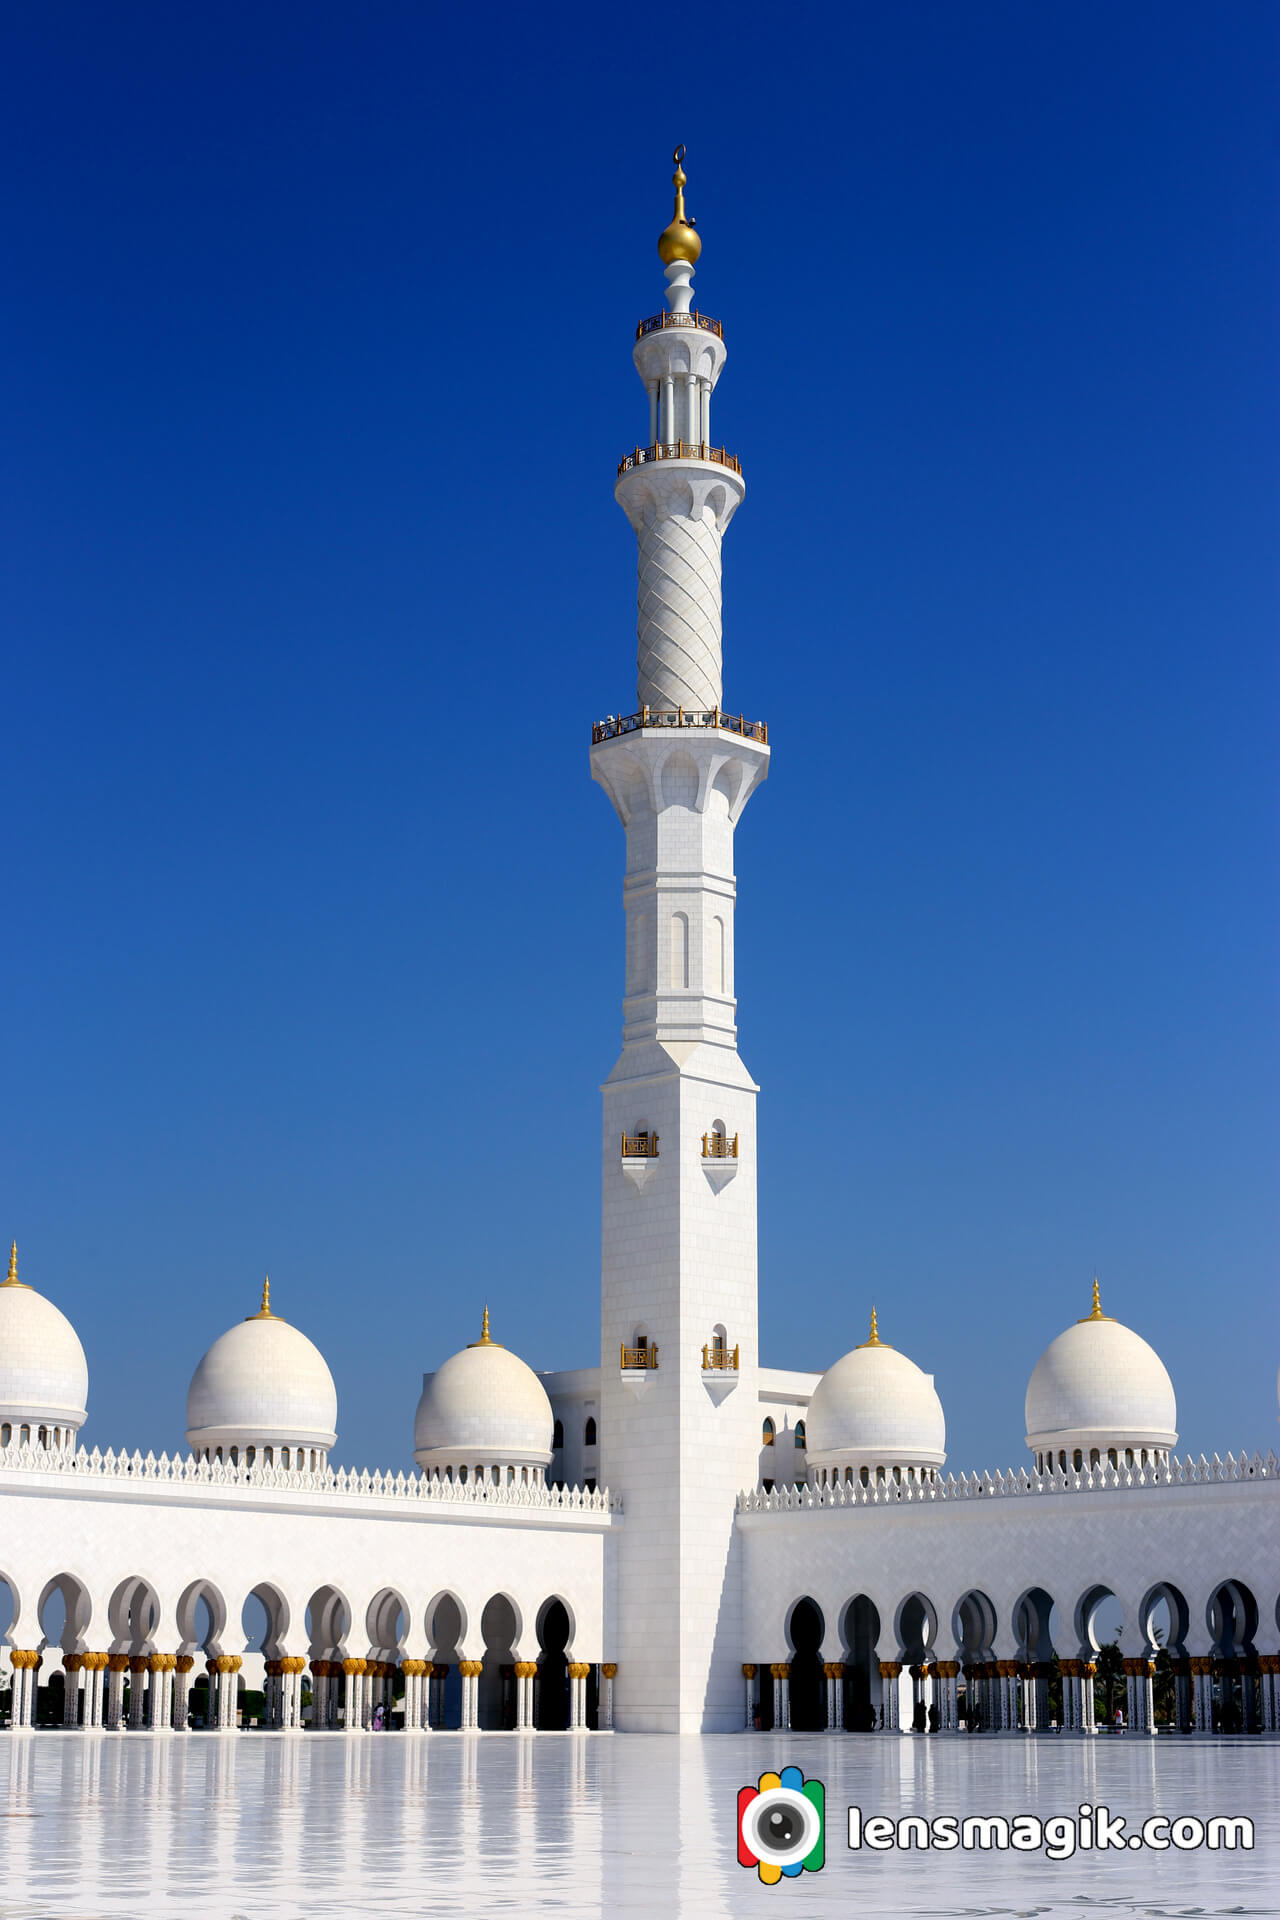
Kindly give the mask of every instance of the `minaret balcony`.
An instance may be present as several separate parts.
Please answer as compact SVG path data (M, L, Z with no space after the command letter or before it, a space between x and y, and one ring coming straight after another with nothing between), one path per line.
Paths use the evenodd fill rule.
M623 1173L641 1193L657 1169L659 1138L655 1132L642 1130L633 1135L622 1134L620 1163Z
M687 460L698 461L726 468L736 474L741 475L741 461L724 448L711 446L704 442L690 442L676 440L656 443L644 448L636 448L618 463L617 472L618 478L638 467L662 461Z
M768 745L768 723L754 721L748 723L742 715L732 715L718 708L708 709L683 708L661 709L645 706L637 713L626 716L610 716L592 725L592 744L596 745L637 731L665 728L709 730L724 732Z
M628 1347L624 1342L621 1346L620 1377L622 1383L637 1399L648 1391L658 1366L658 1347L651 1342L642 1346Z
M722 1339L717 1338L702 1348L702 1382L713 1402L719 1405L738 1384L739 1364L739 1346L730 1350Z
M731 1137L716 1128L702 1136L702 1169L714 1192L719 1193L737 1173L739 1161L739 1138L736 1133Z
M695 329L709 332L723 340L723 327L721 323L695 310L686 313L664 311L639 321L636 331L636 341L655 331L673 328Z

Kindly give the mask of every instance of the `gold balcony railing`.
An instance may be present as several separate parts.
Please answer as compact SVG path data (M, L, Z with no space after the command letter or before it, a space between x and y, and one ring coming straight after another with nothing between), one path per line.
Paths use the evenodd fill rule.
M723 328L721 323L694 310L688 313L673 313L666 310L638 322L636 333L637 340L654 331L675 328L695 329L708 331L723 340Z
M659 442L645 448L636 448L619 462L617 468L618 477L636 467L664 460L697 460L722 466L736 473L741 474L741 461L722 447L716 448L704 442L692 443L677 440L669 442Z
M765 722L746 722L743 715L734 716L719 709L659 709L646 706L636 713L626 716L610 716L592 725L592 745L639 730L658 728L679 728L723 731L768 745L768 728Z
M624 1343L621 1347L621 1369L626 1370L656 1370L658 1366L658 1349L655 1343L644 1347L628 1347Z
M739 1138L736 1133L730 1140L724 1133L712 1132L702 1135L703 1155L704 1159L737 1159L739 1155Z
M657 1158L659 1153L659 1136L655 1133L642 1131L634 1135L623 1134L621 1138L621 1157Z
M739 1371L739 1348L737 1344L731 1352L725 1347L713 1343L709 1346L705 1344L702 1349L704 1371Z

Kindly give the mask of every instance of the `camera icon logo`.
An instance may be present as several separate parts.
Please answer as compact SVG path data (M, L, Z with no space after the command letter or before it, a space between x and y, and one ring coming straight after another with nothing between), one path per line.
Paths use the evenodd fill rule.
M819 1872L825 1863L825 1791L823 1783L814 1779L806 1781L799 1767L787 1766L779 1773L762 1773L757 1787L745 1786L737 1794L738 1858L741 1867L757 1867L761 1882L772 1885L782 1877L797 1877L802 1871Z

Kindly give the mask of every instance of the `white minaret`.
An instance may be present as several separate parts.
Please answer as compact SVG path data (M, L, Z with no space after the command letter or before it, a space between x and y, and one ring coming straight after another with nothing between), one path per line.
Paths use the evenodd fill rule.
M734 1536L734 1496L756 1482L761 1431L757 1390L756 1087L737 1055L734 986L734 830L747 799L768 771L766 728L721 711L721 538L745 491L737 461L711 444L710 399L727 357L720 325L692 310L692 272L702 245L684 210L683 147L675 155L675 217L660 238L669 310L639 324L633 358L649 397L649 442L620 463L615 493L639 542L637 713L596 726L590 764L626 829L626 963L622 1053L603 1089L601 1481L625 1497L618 1566L615 1717L620 1729L700 1732L741 1728L740 1576Z

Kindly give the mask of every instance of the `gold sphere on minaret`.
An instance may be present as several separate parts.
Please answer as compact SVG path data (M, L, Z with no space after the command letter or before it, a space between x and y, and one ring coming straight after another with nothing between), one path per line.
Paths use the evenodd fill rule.
M658 243L659 255L665 266L670 266L681 260L693 266L699 259L702 243L692 219L686 216L683 191L687 181L682 165L686 149L682 143L673 153L675 168L673 183L675 190L674 214L671 222L660 236Z

